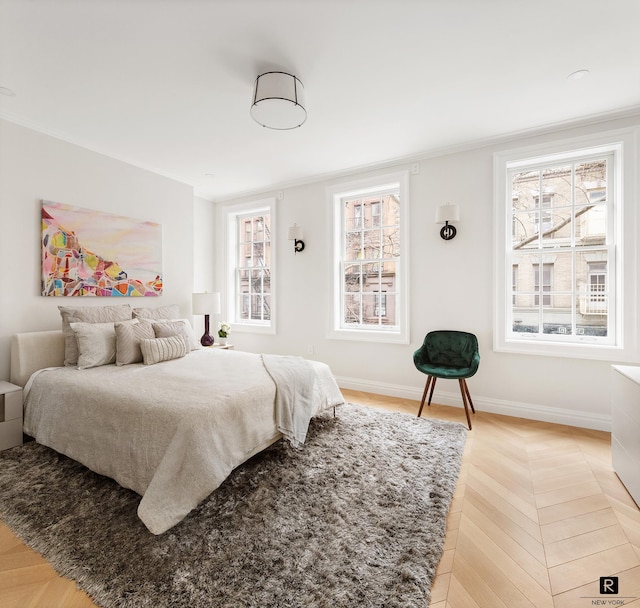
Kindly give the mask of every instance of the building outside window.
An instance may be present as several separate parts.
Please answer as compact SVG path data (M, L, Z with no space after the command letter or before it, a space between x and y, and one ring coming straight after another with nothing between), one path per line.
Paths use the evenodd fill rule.
M372 201L370 206L371 214L371 223L374 227L380 225L380 213L381 203L377 201Z
M387 315L386 296L386 292L375 292L374 294L375 298L375 302L374 313L375 316L385 317Z
M238 296L237 317L239 321L257 321L262 322L269 321L271 317L271 269L270 265L271 249L270 215L266 213L239 215L236 219L238 231L238 265L236 269L236 278L235 283Z
M540 298L542 295L542 306L551 306L552 273L553 269L553 264L547 263L542 265L542 278L540 275L540 264L532 264L534 273L534 289L535 293L534 298L534 305L537 306L540 304Z
M607 287L606 283L607 279L607 265L606 261L600 262L593 261L587 262L588 268L588 279L584 296L581 301L581 312L583 315L596 314L602 314L606 309L607 300L606 299Z
M358 203L353 205L353 220L351 224L352 229L358 230L362 228L362 204Z
M544 233L553 228L553 215L552 211L553 203L553 193L542 194L542 204L540 195L534 195L534 200L535 208L540 210L540 219L539 223L536 223L534 227L536 231L541 231Z

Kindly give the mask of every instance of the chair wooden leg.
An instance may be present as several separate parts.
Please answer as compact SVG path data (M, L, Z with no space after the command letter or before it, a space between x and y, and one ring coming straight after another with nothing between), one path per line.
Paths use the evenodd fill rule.
M464 379L460 378L459 381L460 389L462 397L469 430L471 430L472 426L469 411L467 399L467 395L465 389Z
M437 378L434 375L433 380L433 382L432 382L429 396L428 401L428 406L430 406L432 399L433 394Z
M427 395L428 390L431 383L434 379L432 376L428 375L420 406L418 414L418 417L420 417L422 412Z
M470 404L472 412L475 413L474 405L473 404L466 380L467 379L462 379L469 404Z

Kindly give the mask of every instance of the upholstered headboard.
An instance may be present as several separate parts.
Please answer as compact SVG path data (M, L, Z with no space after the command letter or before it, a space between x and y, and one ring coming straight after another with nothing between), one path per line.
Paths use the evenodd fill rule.
M48 367L59 367L64 365L64 337L61 330L54 330L14 334L12 339L11 348L11 366L10 379L12 383L24 387L33 372Z

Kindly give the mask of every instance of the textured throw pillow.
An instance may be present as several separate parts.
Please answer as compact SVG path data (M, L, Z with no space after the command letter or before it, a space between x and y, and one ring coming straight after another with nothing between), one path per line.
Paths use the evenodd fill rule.
M58 306L62 319L62 329L65 340L65 365L76 365L78 358L78 347L76 337L73 331L70 327L70 322L101 323L124 321L132 319L132 307L128 304L123 305L103 306L88 306L76 307Z
M115 323L116 344L116 365L125 365L144 361L140 347L140 341L144 339L151 339L156 338L152 324L148 321L135 319L131 322L119 322Z
M114 323L98 323L70 322L70 328L74 332L77 342L78 350L77 369L85 369L114 363L116 354L116 336L114 327Z
M144 339L140 341L140 346L143 357L143 361L145 365L149 365L183 357L187 354L187 347L184 340L181 336L176 335L168 337L151 339Z
M180 319L185 323L186 331L188 335L189 341L187 342L187 346L189 350L194 350L203 348L200 342L200 339L196 337L193 327L191 323L188 319Z
M154 308L144 307L139 307L133 308L133 318L154 320L165 319L176 319L180 318L180 311L177 304L173 304Z
M196 338L191 325L188 320L184 319L171 320L163 319L164 320L152 321L156 338L157 337L165 337L173 335L179 335L183 337L187 346L187 352L200 348L200 345Z

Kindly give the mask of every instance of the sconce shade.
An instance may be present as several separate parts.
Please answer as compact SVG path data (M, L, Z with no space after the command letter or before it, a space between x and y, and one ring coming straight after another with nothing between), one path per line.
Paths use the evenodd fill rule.
M298 227L295 223L294 226L288 228L288 240L299 240L303 239L303 231L302 227Z
M287 130L299 127L306 121L307 115L305 106L304 87L302 83L296 76L283 72L273 71L259 75L256 79L252 104L250 112L252 118L262 126L277 130Z
M438 223L455 222L459 221L459 206L456 204L447 203L447 204L439 206L436 211L436 218L435 222Z
M294 241L294 251L295 253L303 251L305 247L305 244L303 240L303 231L302 227L298 227L294 222L294 226L288 228L288 239Z
M210 293L206 292L204 293L196 293L192 294L192 306L194 315L201 315L220 314L220 293Z

